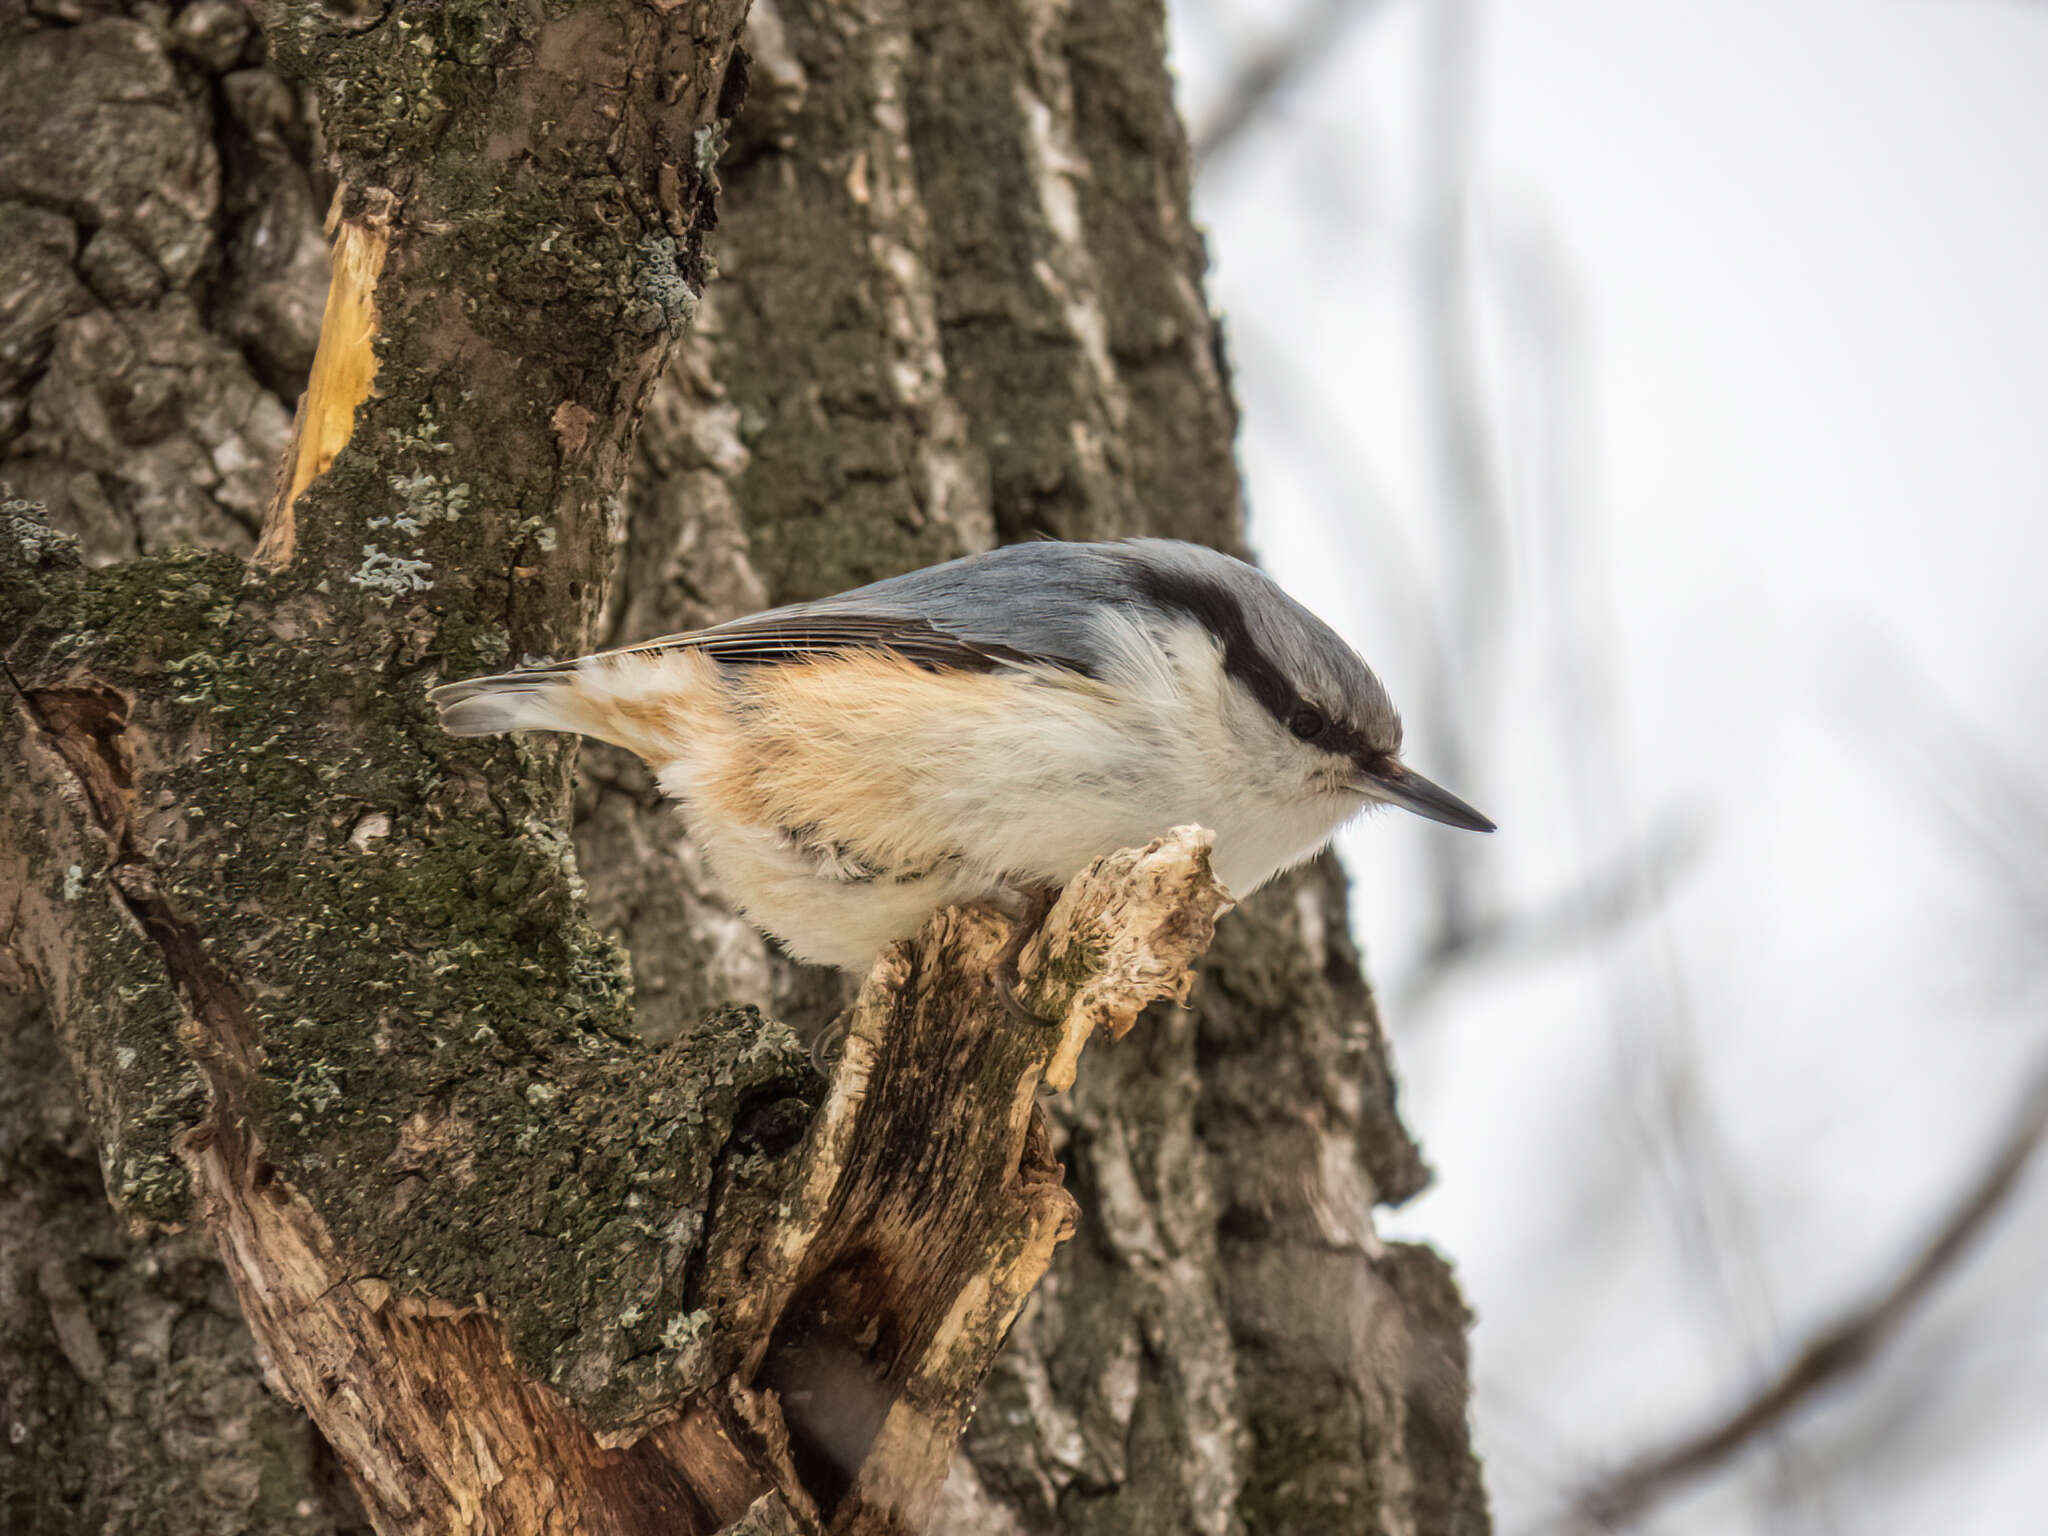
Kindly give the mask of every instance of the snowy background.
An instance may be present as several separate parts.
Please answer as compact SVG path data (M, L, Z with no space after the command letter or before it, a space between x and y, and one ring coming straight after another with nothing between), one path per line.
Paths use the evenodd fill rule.
M1572 1529L1583 1496L1745 1403L1822 1330L1890 1286L1961 1203L2028 1100L2048 1037L2048 6L2017 0L1386 0L1176 0L1172 25L1184 105L1202 150L1198 191L1237 375L1255 543L1273 573L1356 642L1405 708L1414 763L1501 822L1484 840L1387 814L1346 834L1356 923L1393 1032L1408 1116L1439 1174L1435 1190L1386 1224L1450 1252L1476 1310L1476 1419L1503 1534ZM2048 1179L2036 1169L1865 1361L1700 1478L1660 1485L1622 1528L1662 1532L2016 1533L2048 1529ZM1245 94L1262 58L1279 86Z

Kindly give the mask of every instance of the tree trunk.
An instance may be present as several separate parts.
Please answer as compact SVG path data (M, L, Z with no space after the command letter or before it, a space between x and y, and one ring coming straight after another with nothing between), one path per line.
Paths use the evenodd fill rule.
M1376 1241L1370 1209L1421 1187L1331 865L1321 862L1223 919L1188 1011L1153 1009L1124 1040L1092 1050L1048 1130L1080 1217L1010 1335L942 1490L875 1502L817 1424L779 1425L833 1292L823 1219L798 1236L777 1204L819 1169L833 1104L784 1037L737 1002L813 1031L849 1000L837 978L782 961L726 907L637 761L586 746L575 783L575 860L559 837L569 753L436 739L417 699L429 678L692 625L1033 534L1240 539L1233 427L1153 5L754 5L747 71L728 67L739 8L590 5L559 19L486 5L286 7L268 18L279 66L227 0L162 11L55 0L0 43L0 429L9 480L82 540L91 571L21 534L7 604L9 832L0 836L0 980L10 981L0 1244L4 1511L18 1530L325 1531L378 1528L624 1529L656 1506L681 1530L924 1509L950 1531L1479 1531L1486 1513L1464 1428L1463 1307L1433 1254ZM326 265L317 224L339 172L337 290L295 440L287 407L311 363ZM698 256L721 131L731 133L709 285ZM894 1404L950 1401L906 1364L875 1399ZM260 1345L233 1321L209 1246L222 1243ZM139 1237L84 1200L90 1139L113 1202ZM869 1473L902 1444L862 1427ZM323 1431L256 1386L258 1365Z

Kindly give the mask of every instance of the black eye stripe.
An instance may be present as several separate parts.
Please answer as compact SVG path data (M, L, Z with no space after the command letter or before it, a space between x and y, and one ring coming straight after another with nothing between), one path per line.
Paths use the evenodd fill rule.
M1334 755L1363 760L1371 751L1363 735L1341 721L1331 719L1301 697L1255 643L1235 595L1194 575L1142 566L1135 571L1138 586L1152 602L1187 613L1215 635L1222 644L1224 671L1241 683L1276 722L1292 732L1297 714L1314 714L1321 723L1318 729L1301 738Z
M1311 738L1303 738L1327 753L1360 762L1374 754L1363 735L1338 720L1325 720L1322 729Z
M1142 565L1133 572L1144 595L1160 606L1184 611L1211 632L1223 645L1223 664L1226 672L1240 682L1270 715L1284 725L1301 701L1283 675L1263 654L1251 636L1238 601L1232 594L1193 575Z
M1312 740L1324 734L1327 724L1323 715L1312 706L1303 704L1292 712L1287 723L1289 728L1296 737L1306 741Z

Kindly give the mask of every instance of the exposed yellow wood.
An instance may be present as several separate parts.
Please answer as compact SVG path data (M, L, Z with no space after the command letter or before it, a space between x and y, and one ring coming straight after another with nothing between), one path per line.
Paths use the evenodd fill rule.
M291 443L280 466L277 486L253 560L260 567L275 570L288 566L296 550L295 501L329 467L353 434L356 409L372 390L376 368L374 345L376 330L375 292L388 253L395 196L381 189L370 189L359 215L337 217L347 187L338 189L329 224L334 236L331 277L318 346L306 393L300 402Z

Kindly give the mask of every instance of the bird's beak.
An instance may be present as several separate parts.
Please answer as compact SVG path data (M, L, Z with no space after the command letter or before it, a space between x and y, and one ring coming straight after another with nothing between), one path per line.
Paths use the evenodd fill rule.
M1393 763L1381 772L1360 772L1353 779L1353 788L1373 799L1397 805L1423 817L1458 828L1485 833L1496 831L1495 824L1463 800L1401 764Z

